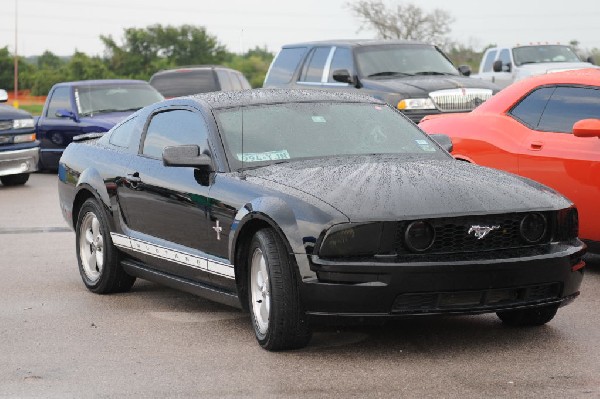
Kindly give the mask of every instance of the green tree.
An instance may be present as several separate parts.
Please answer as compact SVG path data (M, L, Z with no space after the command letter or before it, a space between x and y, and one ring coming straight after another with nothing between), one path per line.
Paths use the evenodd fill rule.
M8 46L0 48L0 88L10 91L14 91L14 56L9 53ZM19 79L18 86L19 90L28 89L30 84L29 78L32 72L35 68L35 66L28 64L19 56L18 61Z
M256 47L242 55L231 55L230 59L224 63L225 65L242 72L248 80L253 88L262 87L264 79L274 55L265 48Z

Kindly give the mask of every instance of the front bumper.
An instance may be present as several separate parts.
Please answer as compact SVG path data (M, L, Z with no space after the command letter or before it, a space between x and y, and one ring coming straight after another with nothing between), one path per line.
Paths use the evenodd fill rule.
M0 176L11 175L34 172L38 170L39 154L39 147L36 146L31 148L7 151L0 151Z
M553 243L551 252L541 255L490 260L451 262L431 262L392 264L351 264L341 265L337 262L328 262L315 258L311 268L316 271L317 277L303 280L302 297L306 312L311 316L398 317L432 314L474 314L551 304L566 305L578 295L583 276L583 262L581 258L587 248L579 239L571 245Z

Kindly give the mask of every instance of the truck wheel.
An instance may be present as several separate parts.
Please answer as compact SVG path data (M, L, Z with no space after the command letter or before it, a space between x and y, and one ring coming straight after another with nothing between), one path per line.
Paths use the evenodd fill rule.
M4 186L10 186L23 185L27 182L29 178L29 174L27 173L23 173L21 174L9 175L0 177L0 180Z
M99 294L104 294L129 291L135 281L135 277L128 275L121 266L119 252L113 244L111 239L107 221L104 211L95 199L89 199L84 202L79 213L76 228L76 250L80 274L85 285L90 291Z
M309 342L311 335L306 316L302 308L300 298L296 264L289 255L284 243L276 231L270 228L264 228L255 234L250 244L248 261L249 269L248 275L250 312L257 340L262 348L273 351L302 348Z
M497 315L503 323L512 326L540 326L547 323L553 319L556 314L558 309L558 305L548 305L534 308L511 310L497 312Z

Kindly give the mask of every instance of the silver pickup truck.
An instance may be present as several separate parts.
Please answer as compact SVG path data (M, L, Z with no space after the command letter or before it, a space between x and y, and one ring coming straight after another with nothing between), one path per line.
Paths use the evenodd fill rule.
M487 49L482 58L478 74L471 77L477 78L491 82L503 88L512 83L530 76L569 70L598 67L592 64L589 58L587 63L582 61L569 46L562 45L538 44L507 47L495 47Z

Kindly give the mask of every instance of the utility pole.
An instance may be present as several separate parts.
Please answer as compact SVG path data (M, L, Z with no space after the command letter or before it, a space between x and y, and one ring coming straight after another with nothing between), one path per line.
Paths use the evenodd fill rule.
M15 41L14 64L14 94L13 105L15 108L19 108L18 95L18 38L18 30L17 26L18 20L18 0L15 0Z

